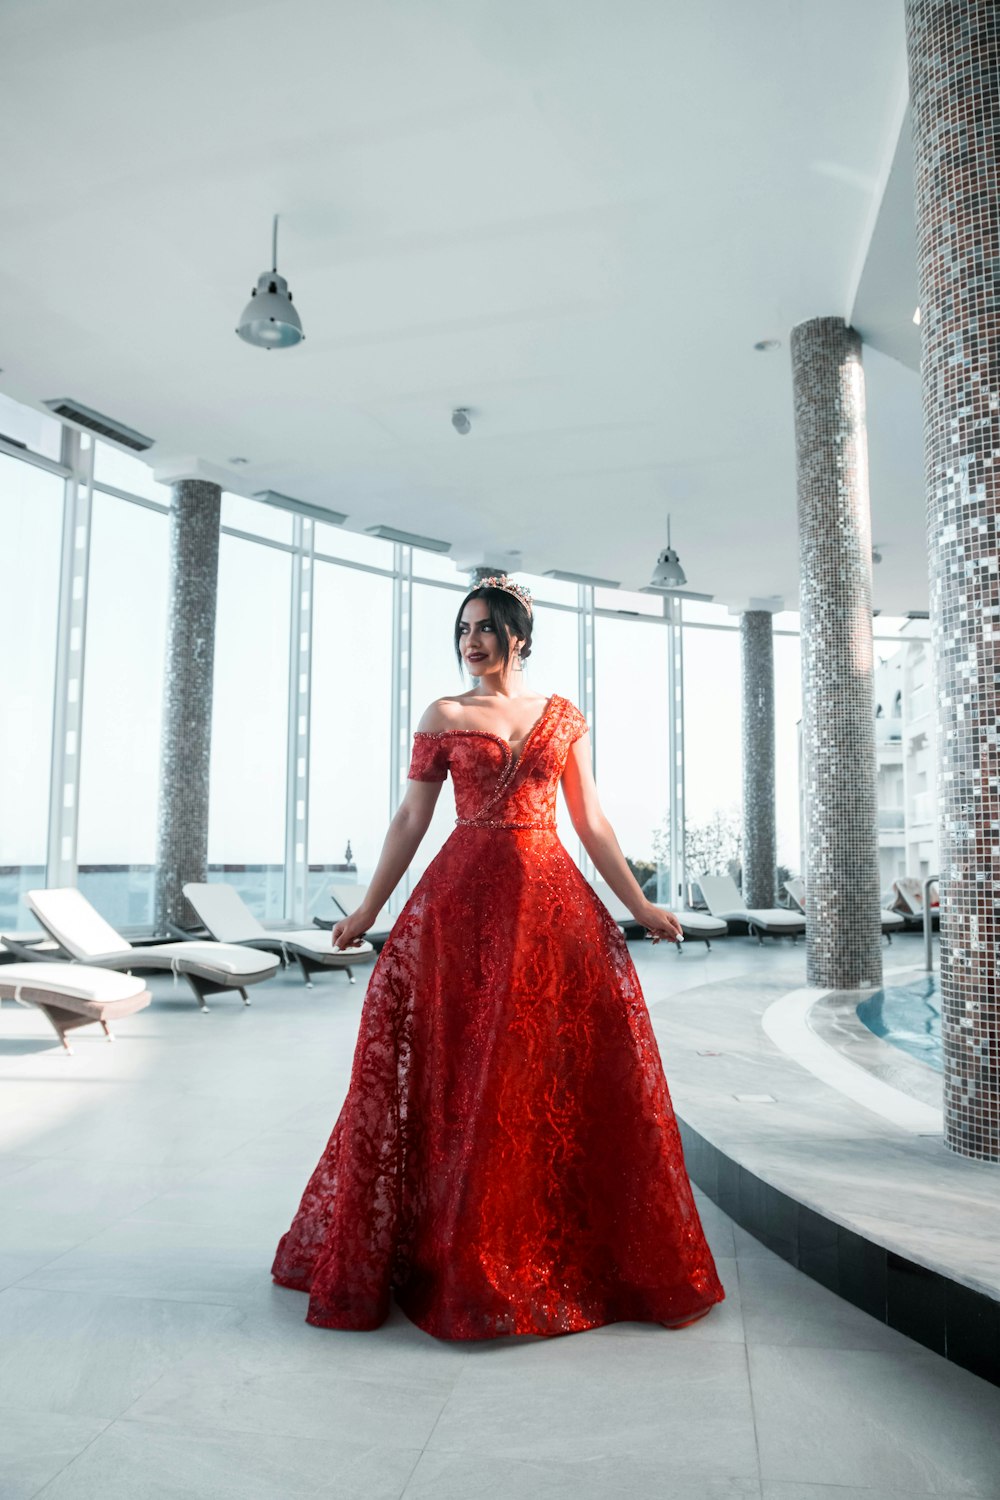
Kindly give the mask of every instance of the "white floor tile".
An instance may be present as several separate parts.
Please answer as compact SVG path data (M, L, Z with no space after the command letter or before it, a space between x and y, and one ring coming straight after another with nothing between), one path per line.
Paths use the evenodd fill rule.
M430 1450L543 1462L640 1456L651 1464L669 1466L670 1475L757 1478L757 1463L745 1355L742 1346L682 1339L684 1331L665 1330L655 1341L580 1334L491 1350L479 1349L466 1364L429 1444Z
M115 1422L43 1490L38 1500L175 1500L321 1500L398 1500L420 1454L388 1444L331 1438L322 1432L293 1438L268 1432L214 1433L183 1431L129 1417Z
M955 1494L996 1497L1000 1492L1000 1390L930 1354L918 1352L903 1356L867 1351L755 1346L749 1352L763 1479L897 1490L906 1495Z
M820 1285L778 1257L771 1255L749 1256L737 1263L747 1344L815 1346L820 1348L882 1350L904 1356L914 1353L913 1342Z
M404 1492L404 1500L621 1500L759 1500L760 1490L757 1478L676 1476L672 1465L651 1463L638 1456L618 1455L592 1459L529 1462L490 1455L480 1456L424 1451Z
M105 1419L66 1416L58 1413L25 1411L17 1408L0 1407L0 1495L5 1500L31 1500L45 1484L78 1456L109 1425Z
M332 1441L374 1447L387 1442L402 1448L422 1450L440 1416L451 1386L424 1378L410 1382L392 1378L383 1370L373 1379L355 1379L338 1374L334 1363L326 1373L313 1364L306 1372L298 1368L234 1368L229 1362L208 1357L200 1362L189 1361L183 1369L168 1370L129 1411L129 1417L156 1422L179 1432L254 1434L263 1432L293 1438L310 1438L319 1434ZM315 1330L318 1337L331 1330Z
M10 1406L36 1413L49 1412L110 1419L119 1415L177 1361L199 1348L240 1316L235 1308L176 1301L21 1289L15 1285L0 1293L0 1407Z

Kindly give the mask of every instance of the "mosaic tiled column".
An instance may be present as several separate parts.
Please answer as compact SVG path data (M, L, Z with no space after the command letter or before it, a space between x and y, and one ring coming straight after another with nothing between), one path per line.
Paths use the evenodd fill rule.
M835 990L880 985L882 969L873 680L870 526L864 391L860 337L839 318L817 318L793 328L791 344L794 394L800 558L807 948L808 983Z
M156 903L156 931L165 932L168 924L194 925L197 919L181 895L184 883L207 879L208 808L215 629L221 501L221 487L208 481L189 478L173 485L170 519L170 587L161 744Z
M744 611L740 616L743 821L742 867L742 895L747 906L764 908L774 906L776 877L774 671L772 615L767 610Z
M941 966L945 1143L960 1155L1000 1161L1000 996L997 989L1000 946L1000 544L1000 247L1000 4L979 0L908 0L906 8L914 150L932 625L938 704L937 748L941 875Z

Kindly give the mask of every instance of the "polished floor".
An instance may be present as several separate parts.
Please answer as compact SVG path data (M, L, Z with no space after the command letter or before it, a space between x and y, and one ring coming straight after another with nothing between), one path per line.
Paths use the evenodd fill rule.
M269 1262L332 1125L345 1089L363 987L329 975L309 991L294 977L256 988L252 1007L218 996L205 1016L170 978L153 980L154 1005L120 1023L111 1046L94 1030L75 1034L73 1057L62 1056L40 1016L5 1002L0 1012L0 1485L2 1500L238 1500L507 1500L731 1500L915 1500L919 1497L1000 1497L1000 1391L875 1322L777 1259L702 1199L704 1219L728 1300L689 1330L621 1325L564 1338L453 1346L433 1341L397 1314L377 1333L343 1334L306 1325L304 1295L271 1284ZM699 988L713 983L802 985L804 949L731 940L707 953L635 945L669 1076L672 1042L697 1014Z

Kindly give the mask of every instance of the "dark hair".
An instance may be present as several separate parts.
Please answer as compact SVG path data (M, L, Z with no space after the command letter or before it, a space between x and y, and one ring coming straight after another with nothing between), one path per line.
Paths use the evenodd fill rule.
M487 586L477 586L470 591L462 601L455 620L454 641L456 656L461 667L463 659L460 645L462 617L465 607L472 600L481 599L487 604L490 622L496 632L504 665L509 663L512 637L523 641L519 654L524 662L531 654L532 618L522 601L506 590Z

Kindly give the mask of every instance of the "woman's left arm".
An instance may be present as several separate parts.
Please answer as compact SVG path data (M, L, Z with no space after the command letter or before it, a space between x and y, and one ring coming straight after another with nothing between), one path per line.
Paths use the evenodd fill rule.
M645 898L626 861L614 832L601 807L593 775L590 736L588 732L575 741L571 746L562 778L562 788L574 828L599 874L636 920L648 929L655 943L662 937L673 943L681 937L681 924L673 914L652 904Z

